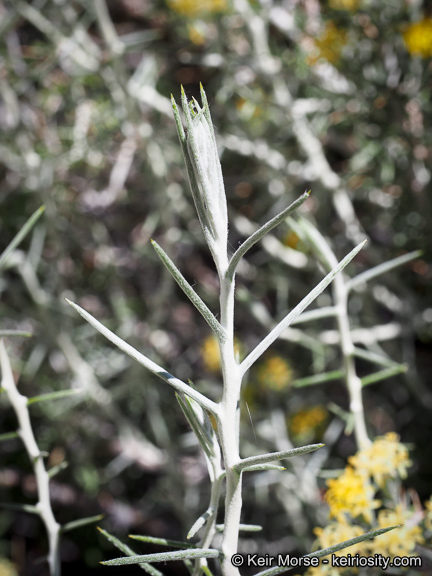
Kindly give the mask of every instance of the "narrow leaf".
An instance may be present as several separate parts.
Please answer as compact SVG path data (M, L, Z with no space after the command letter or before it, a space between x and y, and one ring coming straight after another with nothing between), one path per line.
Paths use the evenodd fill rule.
M172 94L171 95L171 101L176 127L180 142L183 144L187 143L186 142L186 137L180 116L175 100Z
M344 269L347 265L365 245L366 240L362 242L347 255L317 286L277 325L245 359L241 365L243 375L253 364L294 320L299 316L332 281L338 272Z
M177 399L184 414L196 436L200 445L210 460L213 456L212 439L208 437L207 432L202 424L198 419L193 410L187 398L183 400L180 395L176 393ZM203 409L200 407L201 411Z
M165 381L177 390L181 391L195 400L203 407L213 414L217 414L218 410L217 404L183 382L175 377L120 338L103 325L91 315L79 306L67 299L66 299L69 304L88 322L111 342L128 355L134 359L153 373Z
M344 549L352 546L369 539L372 539L393 529L400 527L399 525L386 528L378 529L335 545L328 548L307 554L305 557L316 557L321 558L337 552ZM285 567L277 567L262 571L253 576L276 576L292 569L286 565Z
M5 441L12 439L19 438L20 436L18 432L17 431L13 431L15 432L12 432L0 434L0 442Z
M310 553L305 556L309 557L316 557L321 558L362 542L367 540L371 540L385 533L397 528L399 528L403 525L397 525L388 527L375 530L356 537L343 542L321 550Z
M28 398L27 402L27 406L29 406L36 403L60 399L67 397L74 396L81 393L83 389L70 389L64 390L56 391L35 396Z
M239 473L248 467L262 464L274 461L293 457L309 453L322 448L325 444L314 444L289 450L265 454L242 459L240 463L234 466L235 470Z
M293 386L298 387L302 387L306 386L319 384L327 382L341 379L344 375L343 370L335 370L328 372L319 374L295 380L293 383Z
M187 535L187 539L189 539L193 537L200 529L206 522L208 518L214 514L214 510L213 508L209 508L196 520L190 529Z
M421 249L401 256L379 265L362 273L348 281L346 285L347 290L349 291L358 286L367 282L372 279L406 263L418 258L422 255Z
M365 377L361 378L362 386L366 386L389 378L398 374L406 372L408 369L408 365L403 364L393 367L384 369L373 373Z
M158 255L181 289L188 297L192 303L201 314L222 343L226 340L226 333L224 329L206 305L190 285L163 249L153 240L151 240L152 245Z
M61 526L60 531L62 533L68 532L80 527L97 522L103 519L105 515L101 514L102 515L98 515L75 520L67 523Z
M302 204L306 201L310 194L310 191L305 193L289 206L280 213L265 224L249 237L237 250L231 258L226 275L227 278L231 279L233 278L237 267L240 261L249 249L275 227L283 221Z
M140 535L136 535L130 534L129 538L139 541L158 545L167 546L178 548L196 548L196 546L192 544L186 542L166 539Z
M114 536L99 527L97 527L100 533L106 537L111 543L121 551L128 556L136 556L136 553L128 546L122 542ZM138 566L152 576L164 576L162 572L161 572L150 564L143 563Z
M246 524L239 524L239 531L244 532L259 532L263 530L262 526L258 525ZM217 532L223 532L224 530L224 524L217 524L215 527Z
M26 222L17 234L3 252L0 257L0 271L5 267L6 260L9 255L21 242L29 232L43 213L46 207L42 206L38 208Z
M386 357L381 354L378 354L362 348L354 347L354 353L353 351L355 357L363 359L372 363L377 364L384 366L390 367L394 367L398 364L391 359Z
M150 562L160 562L202 558L215 558L219 557L219 551L214 549L188 549L179 551L167 552L128 557L119 558L107 561L101 562L101 564L111 566L116 566L145 563Z
M54 466L48 470L48 474L49 478L53 478L54 477L60 472L65 469L70 465L67 461L64 461L59 464L55 466Z
M39 509L36 506L27 504L18 504L12 503L0 502L0 508L29 513L39 515L40 513Z
M27 331L13 330L0 330L0 337L32 337L33 335L32 333Z
M302 313L296 320L292 322L293 325L302 323L309 322L324 318L333 317L337 315L337 311L336 307L332 306L320 308Z
M243 469L243 472L248 472L263 471L272 470L285 471L286 469L285 467L269 464L256 464L258 465L247 466L249 467Z

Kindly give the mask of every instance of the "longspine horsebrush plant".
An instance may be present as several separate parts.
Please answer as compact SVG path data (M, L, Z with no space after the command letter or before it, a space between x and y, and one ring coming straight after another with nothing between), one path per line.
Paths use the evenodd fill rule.
M207 559L218 559L223 576L239 576L238 548L239 532L243 530L260 530L257 526L241 524L243 474L252 471L275 469L284 469L272 463L320 449L324 444L315 444L289 450L244 458L240 457L240 435L239 431L241 386L244 375L280 335L286 330L349 263L363 247L366 241L361 242L340 262L335 264L326 276L267 335L240 363L236 356L234 342L234 311L235 277L237 266L250 248L276 226L288 218L310 196L308 191L256 231L230 256L228 252L228 212L221 166L218 155L216 140L206 95L201 85L202 106L194 99L189 102L183 89L181 99L186 122L185 130L175 101L172 96L173 112L193 198L206 241L214 261L220 282L220 320L212 313L165 252L156 242L152 241L154 249L177 283L209 325L217 340L220 352L223 392L219 402L215 402L197 390L192 384L181 381L117 336L78 305L68 300L69 304L87 321L116 346L173 387L183 412L196 435L205 455L212 487L208 509L197 520L188 533L188 540L201 529L201 538L198 544L168 541L144 536L131 536L137 540L168 545L181 550L138 556L132 549L104 530L99 530L126 556L103 562L106 566L137 564L148 573L157 576L163 574L151 564L173 560L183 560L194 576L211 574ZM310 554L319 558L395 528L391 527L370 532L359 537ZM224 481L225 485L224 522L220 527L216 522ZM256 576L269 576L285 572L290 567L274 567ZM219 548L212 547L215 533L222 530L222 540ZM209 414L215 419L217 433L211 423Z
M50 491L50 480L65 467L62 463L47 469L44 459L48 454L40 450L33 428L29 408L35 404L57 400L79 394L82 389L67 389L55 391L30 397L21 394L15 382L10 360L3 339L5 337L31 337L33 333L26 331L0 329L0 366L2 375L0 393L5 393L11 406L15 413L18 427L16 431L8 432L0 435L0 442L16 438L20 438L24 446L32 466L36 484L38 500L36 505L6 502L0 502L0 508L36 515L40 518L46 530L48 542L48 551L46 558L51 576L60 576L61 572L60 543L61 537L64 533L101 520L104 515L99 515L75 520L62 525L56 520L51 504ZM45 207L41 205L25 223L0 256L0 275L9 263L9 257L30 231L43 214Z

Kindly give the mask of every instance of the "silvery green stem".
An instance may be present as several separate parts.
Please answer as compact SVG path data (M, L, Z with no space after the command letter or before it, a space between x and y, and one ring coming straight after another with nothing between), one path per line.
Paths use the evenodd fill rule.
M240 367L235 357L234 346L234 278L225 277L221 279L220 305L221 309L221 323L228 337L224 343L220 343L221 363L224 386L222 401L219 405L218 424L221 446L225 464L226 480L225 515L223 537L221 548L222 556L222 572L224 576L238 576L238 569L231 564L231 556L237 552L239 527L242 504L242 473L236 470L236 465L240 462L239 445L239 406L242 375Z
M205 549L210 548L216 532L216 527L217 513L220 499L222 484L225 476L218 460L219 473L212 482L211 489L211 493L208 519L205 525L204 532L199 543L199 547ZM199 576L201 573L201 566L208 564L205 558L201 558L196 561L193 576Z
M9 359L2 339L0 345L0 360L2 371L2 385L16 414L19 425L18 433L22 440L33 466L38 492L38 502L36 506L38 513L46 527L49 543L48 562L51 576L60 576L59 536L60 526L56 521L51 507L49 489L49 482L50 478L44 464L42 455L36 442L31 425L28 409L28 398L20 394L15 384Z
M334 300L334 305L340 338L340 343L343 360L343 366L344 378L347 386L350 399L350 410L354 418L354 432L359 450L372 444L368 436L365 421L362 394L362 382L356 373L355 362L355 349L351 334L348 312L348 284L341 273L334 277L332 288ZM327 242L317 229L306 220L302 220L300 224L302 229L319 254L325 266L329 269L334 268L337 264L337 259Z
M340 338L340 343L343 359L343 367L345 379L350 398L350 410L354 417L354 431L357 443L359 449L363 449L371 444L366 428L362 395L362 382L356 372L355 364L354 345L351 335L348 313L348 292L343 276L340 275L335 278L333 285L333 292L336 310L337 312L336 316Z

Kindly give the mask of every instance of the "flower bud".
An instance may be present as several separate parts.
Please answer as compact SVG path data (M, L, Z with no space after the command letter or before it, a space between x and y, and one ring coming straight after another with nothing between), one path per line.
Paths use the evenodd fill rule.
M201 89L203 108L195 101L189 103L182 89L182 104L186 119L187 129L183 130L176 106L173 99L173 106L175 118L189 177L193 198L205 236L218 268L223 267L227 260L227 242L228 228L227 205L220 161L218 155L216 141L207 101L203 89Z
M192 120L186 139L188 154L199 187L203 210L206 223L216 243L222 243L226 250L228 224L227 219L227 207L221 167L212 126L205 114L201 109Z

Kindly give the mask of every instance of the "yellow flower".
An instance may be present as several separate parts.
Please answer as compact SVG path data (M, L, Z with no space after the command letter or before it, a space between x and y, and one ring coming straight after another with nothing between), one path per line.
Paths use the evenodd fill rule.
M327 419L328 413L324 406L317 406L302 410L293 416L290 423L291 432L295 435L302 435L310 430L314 431Z
M329 0L329 7L335 10L339 10L356 11L359 7L361 0Z
M196 0L168 0L168 4L171 9L180 14L187 17L194 17L202 15L206 13L218 13L226 11L228 7L227 0L200 0L199 2Z
M424 542L420 527L414 523L414 513L407 510L403 510L400 504L393 510L381 510L378 515L378 528L383 528L402 524L403 525L380 536L367 544L373 554L378 553L387 556L404 556L413 555L416 544L420 544Z
M409 53L413 55L418 55L424 58L428 58L432 57L432 18L423 18L423 19L408 26L403 35L405 45Z
M278 356L271 356L260 365L258 369L258 380L263 388L275 391L280 391L286 389L291 384L293 376L293 372L289 364L285 360Z
M425 517L425 525L426 529L432 531L432 495L429 500L425 503L425 508L426 512Z
M202 357L204 362L206 369L212 372L218 372L220 368L220 354L219 345L216 338L213 336L208 336L204 341L201 348ZM234 350L237 357L242 356L242 348L240 342L235 338L234 345Z
M188 35L193 44L197 45L201 45L205 43L206 38L205 35L200 27L195 25L188 25Z
M325 496L330 508L330 516L337 518L339 522L343 517L344 513L349 513L353 519L363 515L368 522L372 522L372 510L378 507L381 503L377 500L374 500L374 490L369 481L367 476L348 466L345 469L342 475L337 478L328 480L327 484L329 488Z
M348 524L348 523L344 517L340 521L332 522L324 528L315 528L314 531L318 538L320 549L327 548L356 537L360 536L364 533L364 529L362 527ZM362 542L353 546L349 550L351 554L360 553L364 546ZM346 548L335 553L335 555L346 555Z
M359 471L363 471L372 476L379 487L383 487L388 478L398 476L404 479L407 474L406 469L413 463L409 460L407 447L400 443L397 433L391 432L382 437L377 437L371 446L358 452L356 455L349 458L349 463Z
M14 564L8 560L0 557L0 576L17 576L18 574Z
M220 353L219 346L217 340L212 336L208 336L204 341L202 347L202 355L204 363L206 369L212 372L217 372L220 367Z
M343 48L347 42L347 35L346 31L340 29L331 21L327 23L323 32L314 42L315 47L315 51L309 56L308 61L310 64L314 64L321 58L323 58L329 62L334 64L338 62Z
M297 249L297 247L300 241L300 239L296 233L292 231L289 231L285 236L282 241L284 245L289 247L293 249Z
M340 521L332 522L324 528L315 528L314 533L318 536L319 549L327 548L356 537L361 536L364 532L363 528L359 526L353 526L347 523L346 519L342 518ZM306 576L339 576L340 572L337 568L333 568L330 562L328 565L322 564L314 568L309 568L305 575ZM357 553L361 553L364 548L364 543L359 543L349 548L349 552L353 555ZM346 555L348 549L344 549L335 553L336 556Z

